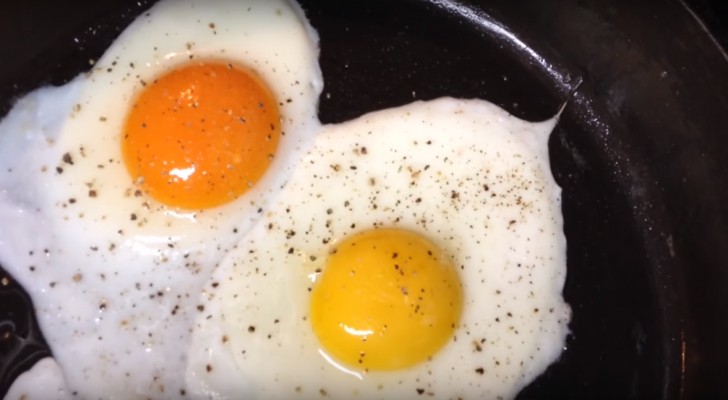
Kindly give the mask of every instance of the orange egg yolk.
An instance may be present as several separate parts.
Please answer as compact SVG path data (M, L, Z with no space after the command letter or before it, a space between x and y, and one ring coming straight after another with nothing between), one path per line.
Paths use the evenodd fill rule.
M312 292L310 307L310 321L323 350L336 361L362 371L387 371L407 368L430 358L451 339L461 315L463 301L460 280L456 269L444 252L426 238L408 230L389 228L369 230L343 240L331 254Z
M266 85L252 70L217 62L208 62L188 65L171 71L145 86L134 102L123 129L122 153L128 170L135 182L152 197L165 205L189 209L204 209L224 204L241 196L259 181L271 163L281 136L280 115L275 99Z

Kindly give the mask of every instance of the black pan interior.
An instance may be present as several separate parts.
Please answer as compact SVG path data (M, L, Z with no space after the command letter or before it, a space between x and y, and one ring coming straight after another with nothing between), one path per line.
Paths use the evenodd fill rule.
M567 105L550 142L553 173L563 189L563 209L568 247L568 275L564 293L574 312L567 347L560 360L519 395L519 400L543 398L638 399L728 398L728 323L721 317L728 306L728 212L727 164L723 156L728 147L728 58L688 6L680 1L637 2L568 0L557 2L418 0L352 2L302 0L302 5L321 38L321 63L326 85L320 101L320 119L326 123L343 121L370 111L443 96L487 99L528 121L551 117L565 101ZM44 1L13 3L0 18L0 51L17 56L0 65L0 106L4 114L17 96L42 84L60 84L88 67L88 60L97 58L125 25L152 2L116 0L107 2L84 1L65 3ZM48 352L32 320L27 296L11 281L0 289L0 394L4 394L14 377ZM695 1L695 10L705 12L706 20L720 33L719 2ZM68 19L55 18L60 14L74 15Z

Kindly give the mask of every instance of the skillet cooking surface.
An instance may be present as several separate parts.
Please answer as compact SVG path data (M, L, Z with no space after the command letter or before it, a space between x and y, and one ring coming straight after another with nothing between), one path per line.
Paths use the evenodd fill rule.
M343 121L370 111L446 95L484 98L527 120L541 120L552 116L563 102L569 100L550 142L553 173L563 189L563 208L568 248L568 276L563 294L573 309L572 332L561 359L519 395L519 399L554 398L728 398L728 324L721 318L728 306L728 229L727 164L722 157L728 146L728 58L683 3L676 1L648 2L578 1L513 3L508 1L401 0L395 4L379 0L344 5L337 1L301 1L321 39L321 64L326 84L319 108L323 123ZM152 2L119 0L104 2L87 1L68 3L39 1L10 4L0 18L0 51L13 57L0 65L0 107L5 114L13 98L43 84L60 84L88 68L88 60L97 58L123 27ZM48 352L29 311L27 296L9 279L0 284L0 392L3 396L13 379Z

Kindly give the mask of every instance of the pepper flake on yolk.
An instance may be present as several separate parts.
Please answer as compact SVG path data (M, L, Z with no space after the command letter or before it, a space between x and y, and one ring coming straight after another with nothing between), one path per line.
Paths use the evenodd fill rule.
M407 368L429 359L452 338L462 312L462 289L458 272L447 255L428 239L412 231L395 228L369 230L349 237L339 244L329 258L323 271L312 292L310 308L312 326L324 351L335 360L363 371L387 371Z
M217 62L206 62L183 66L164 75L144 87L134 103L125 123L122 142L122 153L128 170L135 182L152 197L166 205L188 209L204 209L221 205L236 199L256 184L271 164L281 136L280 115L275 99L266 85L254 71L229 64Z

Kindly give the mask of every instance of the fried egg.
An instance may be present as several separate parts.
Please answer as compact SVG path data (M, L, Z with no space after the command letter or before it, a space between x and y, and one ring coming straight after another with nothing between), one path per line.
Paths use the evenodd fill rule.
M0 234L0 263L20 282L32 298L42 332L67 381L69 392L84 398L177 398L185 394L184 371L191 319L199 312L198 295L213 268L251 227L277 193L319 129L317 105L323 83L318 63L318 38L298 6L285 1L163 0L138 17L116 40L92 69L62 87L41 88L20 99L0 124L0 216L4 227Z
M40 400L47 399L64 400L73 398L72 394L67 388L63 377L63 373L57 363L51 358L44 358L36 363L31 369L20 375L7 392L4 399Z
M445 98L372 113L342 124L326 126L274 204L216 270L205 287L190 349L186 386L195 397L221 399L246 398L327 398L398 399L424 396L446 399L510 399L559 357L567 337L570 311L562 296L566 267L559 189L550 172L547 141L556 119L534 124L520 120L486 101Z

